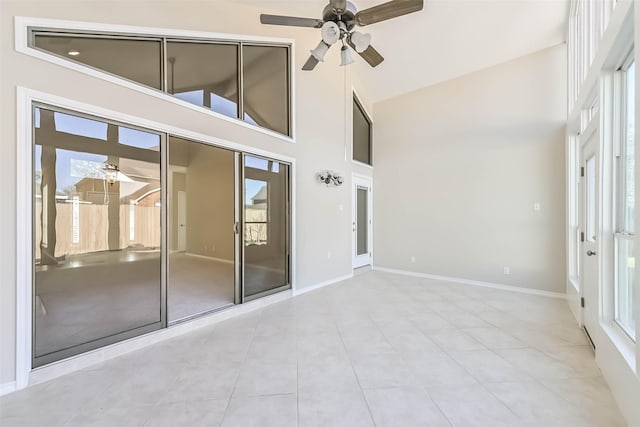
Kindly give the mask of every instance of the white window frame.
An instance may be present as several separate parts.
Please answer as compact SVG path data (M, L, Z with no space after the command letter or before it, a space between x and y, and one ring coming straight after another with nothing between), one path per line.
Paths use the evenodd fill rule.
M614 274L612 286L612 297L611 318L615 326L632 342L636 342L638 330L634 336L617 320L618 308L618 265L620 261L618 254L618 242L622 240L634 240L636 231L632 233L624 229L624 204L624 200L626 192L625 177L627 171L626 167L622 162L625 152L627 133L626 109L627 101L626 78L628 69L635 59L632 51L613 75L613 114L614 164L613 190L614 195L613 212L614 224L613 229L614 251L613 268ZM639 313L635 313L636 318Z
M369 169L373 169L374 161L374 123L371 115L354 89L352 89L352 96L349 103L349 110L351 113L350 127L351 131L350 130L351 152L351 161L355 164ZM353 122L353 106L356 101L358 104L370 126L370 157L371 165L354 159Z
M569 272L569 281L575 290L579 295L581 286L580 280L581 276L580 271L580 236L579 205L580 160L579 139L577 135L569 137L568 155L569 165L567 173L569 178L568 199L569 233L568 244Z

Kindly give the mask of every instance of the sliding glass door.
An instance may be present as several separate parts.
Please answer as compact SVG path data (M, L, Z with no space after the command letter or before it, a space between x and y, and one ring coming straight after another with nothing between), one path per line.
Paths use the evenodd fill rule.
M38 366L162 327L164 319L161 262L162 234L161 135L86 116L38 106L34 108L33 247L34 251L33 324L33 365Z
M269 159L244 155L243 160L243 218L244 222L243 233L243 301L266 295L289 287L289 166L284 163Z
M290 197L288 164L136 127L126 124L44 105L33 105L33 170L32 193L33 211L32 366L37 367L155 330L222 308L264 296L290 287Z
M168 318L170 323L190 318L234 303L235 287L235 257L236 237L234 232L235 212L235 156L233 151L170 136L169 141L169 224Z

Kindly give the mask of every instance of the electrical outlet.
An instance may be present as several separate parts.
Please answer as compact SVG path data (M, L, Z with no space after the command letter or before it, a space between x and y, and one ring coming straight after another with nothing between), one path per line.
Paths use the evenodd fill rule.
M331 251L328 251L327 254L327 259L331 259L332 253L331 255Z
M410 257L411 263L415 263L416 261L416 260L415 256L412 256Z
M503 271L504 275L510 275L511 273L510 267L505 266L504 268L503 266Z

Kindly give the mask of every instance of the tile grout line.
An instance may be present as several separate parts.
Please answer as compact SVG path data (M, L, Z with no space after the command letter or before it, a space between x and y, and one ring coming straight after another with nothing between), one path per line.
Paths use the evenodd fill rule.
M360 380L354 367L352 358L346 346L340 329L334 319L334 323L344 349L347 356L354 376L358 384L359 389L368 412L372 423L375 427L377 425L371 409L361 384ZM366 315L370 318L369 314Z
M240 376L245 365L249 352L254 340L257 327L256 328L255 324L252 330L251 339L248 345L241 363L240 364L240 368L236 376L233 387L229 395L223 416L220 422L220 427L224 424L225 418L226 420L228 410ZM260 318L262 315L263 309L260 309L259 312Z

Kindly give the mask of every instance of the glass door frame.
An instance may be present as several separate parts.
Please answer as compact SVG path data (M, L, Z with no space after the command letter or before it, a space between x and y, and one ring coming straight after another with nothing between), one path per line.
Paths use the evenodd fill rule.
M29 195L31 199L31 249L31 316L31 369L37 368L113 344L156 331L167 328L167 272L165 267L167 262L167 227L168 213L166 192L167 178L167 133L147 128L131 123L111 119L97 115L69 109L44 102L32 101L30 105L32 118L31 125L31 182L29 188ZM36 234L36 204L32 202L36 193L34 174L35 170L36 135L35 128L35 111L39 108L89 119L157 135L160 139L160 198L161 202L160 219L160 319L155 322L65 348L36 357L36 314L37 310L36 297L36 248L34 238Z
M234 223L233 227L234 235L234 275L233 279L234 293L234 298L232 303L228 303L199 312L175 319L170 319L169 312L170 296L166 296L166 307L167 319L166 328L170 327L202 317L231 307L240 303L237 294L239 280L238 259L237 254L239 241L237 236L238 232L238 205L237 200L238 190L237 186L238 166L237 156L241 154L238 150L210 143L190 137L184 137L172 132L173 133L165 133L166 137L166 153L167 161L166 175L167 205L166 209L167 213L167 235L169 236L171 224L169 211L172 207L173 203L178 201L172 200L172 195L171 180L168 175L172 173L171 168L171 147L170 140L173 138L193 144L198 144L219 150L225 150L233 153L234 197L233 207L234 211ZM171 283L169 279L171 267L169 257L171 250L168 237L167 237L166 254L166 263L163 270L167 276L165 292L169 295Z
M353 174L352 189L352 269L354 269L373 264L373 210L373 188L372 177L357 174ZM366 217L367 243L367 252L358 256L358 190L367 189L367 213Z
M292 248L293 244L292 216L293 160L288 161L277 158L252 153L239 148L227 147L210 144L215 147L232 150L234 154L235 184L234 208L235 258L235 287L234 304L237 305L293 288ZM85 112L80 109L71 109L41 101L32 100L29 104L32 126L30 132L31 147L29 148L31 168L29 190L29 197L32 201L35 193L34 168L33 160L35 155L36 136L33 126L35 122L35 109L40 108L137 130L157 135L160 139L160 244L160 280L159 284L160 312L159 320L155 322L96 339L37 357L35 351L36 307L35 276L35 243L32 238L35 234L35 203L30 202L30 226L32 239L29 243L31 256L30 307L30 370L38 368L95 350L163 329L228 308L228 305L173 322L169 322L168 313L169 223L170 196L169 191L169 137L176 136L182 138L178 133L159 130L138 125L133 122L105 117L97 113ZM285 218L284 222L285 258L284 285L248 296L244 295L245 268L244 219L244 198L245 160L246 156L259 158L278 163L286 167L284 202ZM211 144L197 139L184 138L198 143Z
M236 289L236 304L240 304L264 297L270 295L292 288L291 271L291 248L292 244L291 239L292 234L291 225L291 191L292 187L291 178L291 172L292 164L278 159L243 151L237 153L237 163L238 167L236 196L237 200L236 209L236 224L237 248L236 255L238 262L236 263L237 273L239 278ZM255 295L245 296L245 280L246 276L245 265L246 254L245 253L245 208L244 204L246 188L245 187L245 170L246 164L245 160L247 156L258 158L279 163L287 166L286 170L285 185L285 225L284 229L285 237L285 280L286 284L278 287L254 294Z

